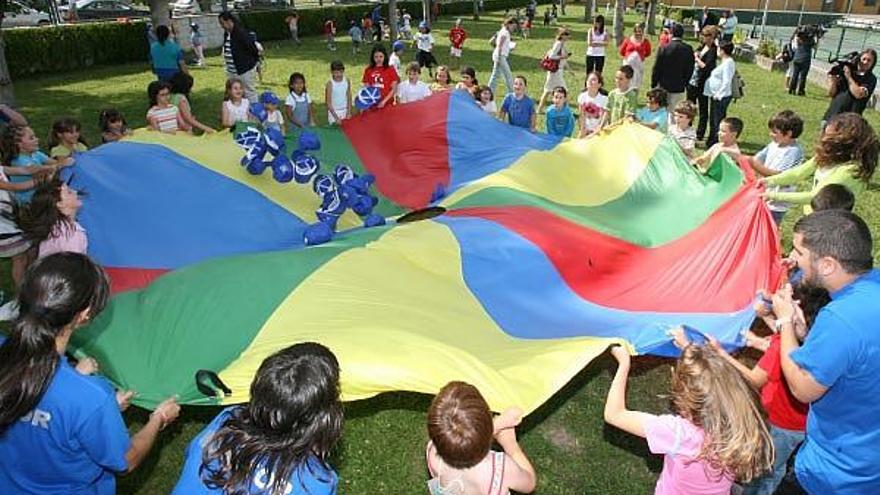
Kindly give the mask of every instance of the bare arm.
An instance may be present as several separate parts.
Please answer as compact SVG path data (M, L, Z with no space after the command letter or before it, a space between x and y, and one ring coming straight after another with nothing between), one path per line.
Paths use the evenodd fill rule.
M7 105L3 104L0 104L0 113L6 115L9 120L11 124L16 125L23 126L27 126L28 123L25 117Z
M392 83L391 90L388 95L380 101L378 107L383 108L387 104L394 98L396 97L398 88L398 82L396 81Z
M757 365L750 369L744 365L728 353L724 349L714 338L710 338L710 345L717 353L735 368L755 387L760 389L768 381L768 374L761 368Z
M800 348L795 332L792 320L796 316L791 294L791 286L787 285L773 296L773 310L777 317L777 321L781 323L781 362L783 374L793 395L800 401L804 403L811 403L822 397L828 389L822 385L807 371L800 368L790 355L794 351Z
M535 490L537 478L534 468L526 455L518 443L516 437L515 427L521 420L522 412L516 408L511 408L495 418L495 430L494 437L507 456L515 464L505 477L505 483L509 489L522 493L530 493ZM510 422L513 424L503 424Z
M190 105L185 97L180 99L179 108L179 113L182 119L187 126L197 128L206 133L211 133L215 132L213 129L203 124L192 114Z
M644 423L654 415L637 411L631 411L626 408L626 387L630 366L630 356L627 350L620 346L614 345L611 350L612 354L618 361L618 367L609 390L604 411L604 418L606 422L629 433L642 437L646 437Z
M332 83L328 81L325 86L325 103L327 107L329 113L334 119L337 123L340 120L334 109L332 103Z
M154 444L160 430L175 420L179 414L180 408L177 404L175 398L170 398L160 404L150 416L148 421L141 430L131 438L131 445L125 456L127 465L127 469L126 473L130 473L136 469L143 461L146 457Z
M748 158L749 162L751 166L756 172L762 176L767 177L779 174L780 172L776 170L766 167L757 157L753 156Z

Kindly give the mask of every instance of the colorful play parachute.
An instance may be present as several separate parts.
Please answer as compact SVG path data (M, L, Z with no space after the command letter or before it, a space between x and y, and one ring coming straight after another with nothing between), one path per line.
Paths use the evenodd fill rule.
M352 400L395 389L434 393L449 380L465 380L477 385L495 410L514 404L532 412L612 342L626 342L639 353L673 354L667 330L682 323L738 346L752 318L755 291L775 284L779 276L778 243L773 222L756 189L732 160L719 156L705 176L693 169L672 139L633 123L591 140L564 140L508 126L483 113L465 94L446 93L406 106L364 113L336 129L317 129L323 144L317 155L325 172L341 162L375 175L380 201L376 211L390 219L388 225L366 229L350 212L339 220L340 233L330 244L303 247L302 229L314 220L318 198L307 184L279 184L269 175L251 176L238 164L242 154L228 134L195 138L138 131L130 141L102 146L79 157L72 182L89 193L81 218L90 236L90 253L111 273L116 295L99 320L74 335L78 350L99 358L103 370L118 386L138 391L137 402L148 407L174 393L187 405L247 402L249 383L262 360L275 351L300 341L320 341L340 358L344 399ZM394 222L400 214L430 206L442 215L419 214L413 222Z

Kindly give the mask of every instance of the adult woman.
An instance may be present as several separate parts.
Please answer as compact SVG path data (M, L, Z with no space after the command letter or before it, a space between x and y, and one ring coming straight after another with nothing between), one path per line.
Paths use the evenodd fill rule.
M808 33L802 32L796 33L797 45L790 65L792 69L790 77L788 90L789 94L805 95L805 88L807 77L810 69L814 46L816 41L815 37Z
M224 409L188 446L182 475L172 495L242 494L263 493L294 495L304 494L317 495L337 493L337 475L326 462L330 451L342 435L343 415L339 394L339 367L335 356L325 347L316 343L300 343L277 352L263 361L251 385L249 403Z
M732 98L732 84L735 71L735 65L732 55L734 48L733 42L722 40L717 49L718 62L706 81L703 94L709 99L709 134L706 141L707 148L716 143L718 130L720 123L726 116L728 106Z
M556 39L553 45L546 55L550 59L558 61L557 71L546 71L547 73L542 95L539 101L537 112L541 113L544 105L548 96L550 96L557 87L562 87L567 89L564 78L564 70L567 59L569 55L565 47L565 43L569 38L571 33L566 27L559 27L557 31Z
M507 17L503 22L500 30L493 36L494 40L494 48L492 54L493 68L488 81L488 85L494 94L497 81L499 77L503 77L508 94L513 91L513 76L508 61L509 54L512 47L510 30L518 23L513 17Z
M717 51L716 42L718 31L717 26L709 25L701 30L702 44L694 53L695 62L694 71L687 88L687 99L698 106L699 122L696 131L697 139L702 141L704 139L709 119L709 107L708 98L704 94L705 83L711 73L715 68L717 60Z
M126 407L132 393L115 393L103 380L81 374L70 365L64 356L71 334L100 313L108 297L108 282L104 272L85 255L74 253L57 253L38 260L26 274L19 292L20 314L13 324L9 337L0 346L0 493L68 493L115 494L115 472L132 471L143 461L161 429L177 417L180 408L172 398L158 406L142 429L130 439L119 409Z
M642 81L644 70L644 61L650 54L652 50L651 43L644 35L644 29L645 27L643 23L637 23L634 27L633 34L620 45L619 53L623 61L623 65L628 65L633 69L634 75L632 79L630 87L638 91Z
M179 45L173 40L169 39L171 32L167 25L160 25L156 30L156 38L158 39L150 44L150 53L153 70L159 80L166 81L170 81L173 76L179 72L189 73L183 57L183 52Z
M872 73L877 61L877 52L871 48L861 51L855 72L845 65L842 76L831 76L831 89L833 98L823 118L823 122L827 122L834 116L841 113L852 112L860 114L864 111L871 96L874 92L877 84L877 77Z
M594 71L601 74L604 68L605 54L605 48L608 43L608 35L605 30L605 25L604 16L598 14L594 20L593 27L587 32L586 69L588 75Z

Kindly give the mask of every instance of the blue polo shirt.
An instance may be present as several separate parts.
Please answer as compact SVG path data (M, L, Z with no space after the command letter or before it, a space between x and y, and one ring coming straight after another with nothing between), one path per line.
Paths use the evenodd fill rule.
M504 98L501 109L508 114L508 120L511 125L531 129L531 117L535 112L535 106L533 100L525 94L521 99L517 99L512 92Z
M806 439L796 459L795 471L799 482L811 494L855 495L880 493L880 400L876 397L880 387L880 293L880 271L872 270L831 295L832 301L820 311L802 347L791 353L791 359L828 390L821 398L811 404L807 420Z
M180 71L179 61L183 59L183 53L179 45L175 42L167 39L165 43L153 42L150 46L150 54L154 71L159 79L166 81Z
M127 469L125 455L130 446L129 436L118 406L113 388L102 378L81 375L62 357L48 389L35 408L8 429L0 438L0 494L76 495L112 495L116 493L115 473Z
M546 130L548 134L570 137L574 127L574 117L568 105L563 106L561 110L552 105L548 109L546 115Z
M203 450L215 432L221 428L239 406L235 406L225 409L191 441L185 453L186 457L180 478L171 495L224 495L221 490L208 488L200 477L200 469L203 457ZM338 479L336 474L333 470L323 467L316 457L311 457L306 463L294 470L283 493L287 495L335 495L337 491ZM271 485L272 477L262 468L247 492L252 495L258 495L269 494L267 490Z

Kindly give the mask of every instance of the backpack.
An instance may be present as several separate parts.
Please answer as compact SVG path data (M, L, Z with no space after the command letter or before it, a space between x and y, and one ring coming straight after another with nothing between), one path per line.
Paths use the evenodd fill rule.
M731 95L734 101L744 97L744 91L745 83L738 71L735 71L732 79L731 88Z

